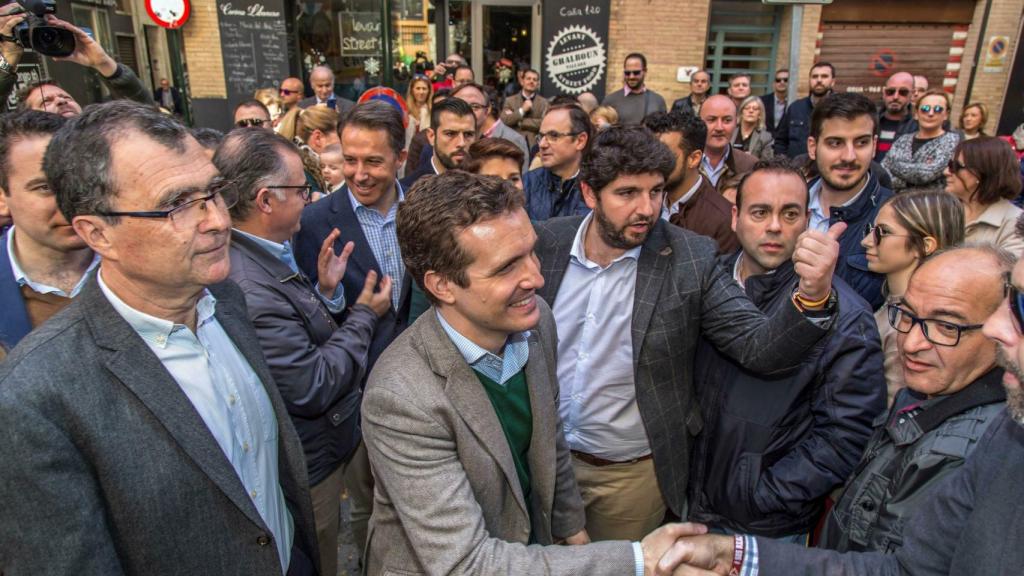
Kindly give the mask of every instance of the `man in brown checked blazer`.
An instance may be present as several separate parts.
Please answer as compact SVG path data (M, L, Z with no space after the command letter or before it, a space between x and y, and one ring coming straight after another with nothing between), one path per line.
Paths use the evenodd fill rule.
M557 365L561 420L586 509L588 534L595 540L636 538L661 523L667 509L685 518L690 441L702 430L701 418L693 393L693 359L700 335L748 369L762 374L799 366L805 352L829 331L836 310L830 282L839 249L835 239L846 225L838 225L827 233L805 232L793 256L801 284L792 297L794 304L767 318L746 297L731 273L716 263L717 248L713 240L672 225L661 218L666 178L674 167L674 154L644 127L615 127L602 131L580 169L583 196L592 213L585 217L557 218L535 224L538 237L536 249L545 283L537 293L551 304L559 336Z
M532 69L528 69L523 72L523 84L522 91L507 98L504 103L501 120L504 124L515 129L527 139L528 146L532 148L536 141L541 122L548 109L549 102L538 93L539 89L539 73Z
M523 205L522 193L503 180L453 171L418 182L399 209L397 219L398 240L408 270L436 306L427 311L384 352L370 375L363 402L363 433L376 482L366 564L369 574L587 575L634 576L671 573L680 549L672 544L682 535L703 532L703 527L675 524L661 527L637 542L620 541L589 544L582 506L557 414L558 391L554 383L556 337L550 311L535 292L544 284L532 249L536 238Z

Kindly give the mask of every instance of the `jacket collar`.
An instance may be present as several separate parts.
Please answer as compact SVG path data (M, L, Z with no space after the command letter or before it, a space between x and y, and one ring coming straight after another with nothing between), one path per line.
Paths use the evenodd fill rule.
M236 251L262 268L270 275L282 283L300 276L283 262L253 240L240 231L232 229L231 238L231 249Z
M748 298L758 307L775 298L781 290L792 288L796 280L796 276L792 261L787 259L780 267L766 273L748 277L743 286ZM719 261L725 270L732 271L742 253L742 249L731 254L719 257Z
M857 222L875 210L882 201L884 188L880 184L878 179L869 169L868 174L868 181L857 197L848 205L830 207L829 222ZM822 182L819 175L815 180L809 183L811 188Z

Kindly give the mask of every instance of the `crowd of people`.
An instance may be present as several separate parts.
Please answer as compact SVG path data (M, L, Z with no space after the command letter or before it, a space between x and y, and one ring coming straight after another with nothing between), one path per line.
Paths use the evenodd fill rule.
M499 96L479 84L458 54L408 83L407 112L383 100L352 103L336 95L330 68L313 68L308 88L293 77L235 107L231 132L186 127L174 114L170 87L153 96L95 43L83 40L72 61L97 69L117 99L83 108L53 82L26 87L16 109L0 116L0 427L8 438L0 447L0 571L6 574L337 574L340 523L348 522L368 574L1017 574L1024 560L1019 534L1024 511L1012 502L1024 469L1024 279L1020 160L1006 140L985 134L986 106L966 105L957 130L948 125L950 98L902 71L887 79L881 108L862 94L833 92L837 69L819 61L809 71L810 96L787 103L788 70L777 71L773 94L751 95L749 75L731 77L727 94L709 94L710 74L694 73L690 95L671 104L644 84L648 63L641 53L625 57L622 88L604 98L539 95L539 73L521 69L510 92ZM350 497L350 519L339 514L342 492Z

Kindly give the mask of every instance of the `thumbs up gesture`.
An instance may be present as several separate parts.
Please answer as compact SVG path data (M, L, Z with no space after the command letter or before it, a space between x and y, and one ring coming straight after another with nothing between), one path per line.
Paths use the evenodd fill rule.
M846 223L840 222L835 224L825 233L814 230L807 230L799 237L792 258L794 262L794 269L799 278L799 292L803 299L815 302L825 299L831 291L832 276L839 256L839 239L847 227Z

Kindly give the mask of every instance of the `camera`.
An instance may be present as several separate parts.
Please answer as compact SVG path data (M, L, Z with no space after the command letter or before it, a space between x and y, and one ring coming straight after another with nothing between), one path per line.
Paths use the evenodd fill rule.
M49 25L43 17L47 14L56 14L56 0L18 0L19 5L28 13L28 17L15 28L14 35L18 43L27 48L47 56L56 57L64 57L73 53L76 45L74 34L69 30Z

